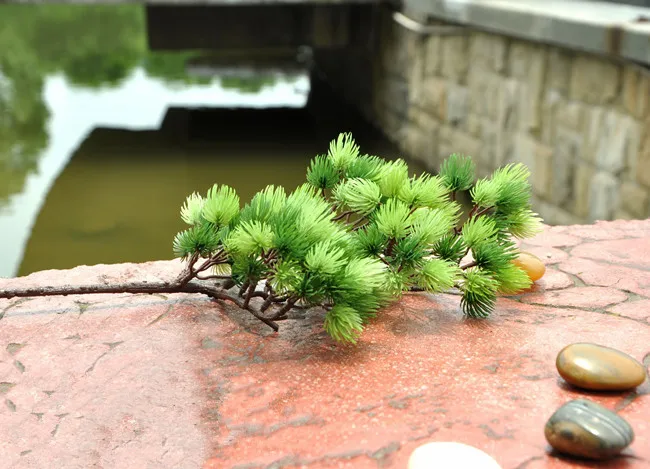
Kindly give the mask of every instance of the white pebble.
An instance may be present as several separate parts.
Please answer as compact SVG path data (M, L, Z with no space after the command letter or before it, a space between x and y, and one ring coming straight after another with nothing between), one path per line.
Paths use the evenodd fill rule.
M461 468L484 469L502 469L500 465L490 456L486 453L474 447L465 444L454 442L432 442L421 446L415 449L411 455L408 462L408 469L452 469Z

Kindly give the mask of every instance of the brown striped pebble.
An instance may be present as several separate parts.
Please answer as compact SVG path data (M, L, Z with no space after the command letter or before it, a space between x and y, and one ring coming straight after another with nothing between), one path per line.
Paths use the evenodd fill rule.
M643 365L632 357L615 349L591 343L575 343L566 347L559 352L556 361L556 366L559 373L568 383L583 389L617 391L632 389L644 382L646 378L646 371Z
M545 436L550 445L559 452L574 456L598 460L608 459L614 457L631 444L634 439L633 429L624 419L608 409L593 402L583 399L577 399L569 402L558 409L550 418L545 427Z

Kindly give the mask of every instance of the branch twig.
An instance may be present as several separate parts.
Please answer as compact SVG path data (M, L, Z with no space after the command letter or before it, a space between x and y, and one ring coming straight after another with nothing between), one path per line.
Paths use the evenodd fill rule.
M239 307L248 311L275 331L279 330L278 325L272 320L261 315L253 309L244 304L244 300L238 297L236 293L229 292L225 287L231 288L230 282L226 281L222 284L207 283L200 280L193 280L184 282L185 277L181 274L178 279L172 282L160 282L156 283L142 282L109 284L50 286L31 287L0 290L0 299L7 299L24 297L64 296L82 294L117 294L121 293L138 294L185 293L200 293L215 299L233 302ZM252 296L256 292L250 292Z

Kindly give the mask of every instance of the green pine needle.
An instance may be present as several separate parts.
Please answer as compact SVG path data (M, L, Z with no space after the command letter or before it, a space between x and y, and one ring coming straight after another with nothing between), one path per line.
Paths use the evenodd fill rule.
M395 239L405 236L410 226L408 222L410 210L408 206L403 202L394 198L390 198L380 207L374 215L374 220L380 232L389 237Z
M306 256L305 261L306 268L311 272L323 275L333 275L341 270L345 265L347 261L345 257L345 251L339 247L333 246L331 242L327 241L321 241L312 247Z
M516 246L510 241L506 241L498 242L494 241L489 243L475 243L472 248L472 256L477 265L481 268L488 271L493 272L503 268L511 263L519 255Z
M346 292L350 298L371 293L373 289L379 288L385 282L386 266L380 260L366 257L360 258L350 259L345 267L340 273L338 284L342 290Z
M439 239L438 241L433 244L432 251L437 257L457 264L461 261L464 256L467 249L467 245L464 242L462 237L452 234L447 234Z
M202 214L204 202L203 198L199 194L195 192L186 198L186 200L181 209L181 217L183 221L189 225L194 225L199 223L202 219Z
M426 240L415 236L408 236L398 240L394 246L390 261L391 265L409 269L417 267L427 255L427 247Z
M493 274L495 279L499 283L498 292L506 295L519 293L529 288L533 284L527 273L512 263L510 263L500 268Z
M352 161L348 166L345 174L347 178L357 178L368 179L377 182L380 178L380 174L385 162L384 160L376 156L362 155Z
M521 239L533 237L543 230L543 226L542 221L538 214L534 213L529 209L523 209L507 215L496 215L500 219L505 229L515 237Z
M264 222L268 222L273 216L281 211L286 201L287 196L283 187L270 185L256 194L252 199L242 210L240 216L240 221L251 221L255 220Z
M239 197L234 189L226 185L220 186L216 184L208 190L204 203L202 216L208 221L218 226L222 226L230 224L239 214L240 208L240 202Z
M462 286L463 295L461 299L461 306L466 316L473 318L486 318L493 312L496 301L496 295L498 288L498 283L491 274L478 268L469 268L464 273L464 280Z
M185 260L196 253L203 257L207 257L219 247L219 236L212 226L206 223L200 225L195 225L186 230L179 232L175 237L173 243L173 250L175 255Z
M363 321L361 315L352 307L345 305L336 305L328 311L325 317L324 327L328 334L337 341L342 342L356 343L360 334L363 329Z
M350 133L341 133L336 140L333 140L330 144L328 155L327 155L332 164L337 171L345 171L355 159L357 159L359 155L359 148Z
M382 194L386 197L397 197L404 186L409 184L409 179L408 166L401 158L394 161L386 163L381 170L379 178L379 184Z
M378 184L370 180L358 178L345 180L335 188L333 196L340 203L346 205L351 209L361 215L368 215L376 209L380 202L382 197L380 188Z
M529 209L530 205L531 187L528 181L530 172L526 166L520 163L515 164L509 164L496 170L491 178L499 188L499 194L496 202L497 212L506 216L519 211Z
M495 239L498 232L497 226L495 222L492 218L485 216L479 216L477 217L473 217L465 222L462 228L462 236L466 245L472 248L487 241L491 241Z
M376 224L372 223L354 233L351 238L353 245L353 247L360 256L377 256L384 251L388 241L388 237L379 230Z
M521 163L507 165L495 171L491 179L480 179L472 189L471 193L474 203L480 207L496 207L495 216L502 218L498 228L509 232L518 237L528 237L534 235L541 228L540 219L530 209L531 186L528 180L531 172Z
M332 161L322 154L313 159L310 166L307 171L307 181L316 188L323 190L332 188L340 181L340 176Z
M407 291L411 283L410 278L410 272L403 270L401 271L391 270L386 273L384 282L381 289L383 291L387 294L394 300L401 298L404 292Z
M271 283L276 292L283 295L288 293L292 293L296 292L304 281L304 274L298 262L287 260L282 260L275 265L275 271Z
M447 196L448 191L442 179L436 176L431 176L427 174L422 174L421 176L412 178L405 183L399 190L398 195L399 199L408 205L414 207L420 207L439 208L448 202Z
M249 256L257 255L273 247L274 234L270 226L265 223L257 221L242 222L231 232L225 244L228 250L236 253L240 255Z
M460 277L461 273L457 264L440 259L429 259L424 264L420 270L416 274L416 282L418 286L431 293L442 292L451 289Z
M458 217L453 213L440 209L436 209L420 208L413 213L411 217L412 222L412 226L410 230L412 236L422 240L427 244L433 244L452 230L452 228L456 225Z
M233 256L233 262L231 267L233 279L239 284L250 283L255 284L262 278L263 278L270 272L259 257L252 257L240 255Z
M470 157L457 154L453 154L444 160L440 168L440 176L450 192L463 191L469 189L474 182L475 174L475 165Z
M483 208L494 207L499 199L502 186L492 179L485 178L483 179L479 179L471 190L470 194L474 203L478 206Z

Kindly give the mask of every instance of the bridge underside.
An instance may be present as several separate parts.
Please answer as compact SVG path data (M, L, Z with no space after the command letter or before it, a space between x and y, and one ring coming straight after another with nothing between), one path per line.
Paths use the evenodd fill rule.
M148 38L150 50L209 50L213 51L290 48L309 46L316 49L332 49L365 44L371 40L373 3L337 4L288 4L266 3L249 5L236 5L220 4L218 8L210 5L197 5L151 4L147 5Z

